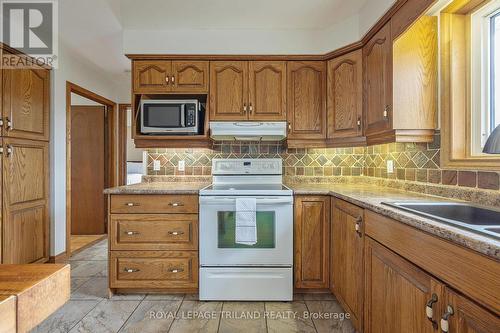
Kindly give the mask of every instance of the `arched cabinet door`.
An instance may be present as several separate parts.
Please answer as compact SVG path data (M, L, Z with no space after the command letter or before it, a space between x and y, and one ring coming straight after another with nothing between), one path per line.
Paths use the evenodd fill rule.
M388 23L363 47L363 56L365 75L364 99L365 121L365 135L367 136L383 132L392 129L392 44L390 23Z
M286 62L282 61L251 61L249 64L249 120L286 121Z
M133 61L133 75L134 93L157 93L168 92L170 89L171 81L170 77L171 67L171 61Z
M39 68L41 69L23 68L25 69L3 69L2 119L3 123L3 135L8 137L49 141L49 136L50 82L50 70Z
M290 61L287 66L287 83L288 89L287 98L288 112L287 116L289 129L288 139L326 139L326 72L326 64L322 61L306 61L302 62Z
M171 86L173 92L208 92L209 77L208 66L209 68L208 61L172 61Z
M248 120L248 87L248 62L242 61L235 61L231 62L223 61L210 62L210 120Z

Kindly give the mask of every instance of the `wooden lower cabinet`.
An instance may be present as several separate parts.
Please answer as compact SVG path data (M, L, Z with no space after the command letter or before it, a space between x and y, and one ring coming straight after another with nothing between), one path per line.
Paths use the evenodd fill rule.
M323 289L329 287L329 256L330 228L329 224L330 216L330 198L327 196L296 196L294 207L295 212L294 221L294 286L298 289Z
M330 288L346 311L350 313L352 323L359 332L362 328L363 319L363 308L364 266L363 255L364 247L363 220L364 210L361 208L339 199L332 199L331 232L331 269Z
M370 238L367 238L365 255L366 269L365 306L364 332L408 332L431 333L437 330L440 312L437 311L438 301L442 300L442 284L420 269ZM432 300L434 294L436 301L433 305L433 315L432 320L428 319L426 313L426 304Z

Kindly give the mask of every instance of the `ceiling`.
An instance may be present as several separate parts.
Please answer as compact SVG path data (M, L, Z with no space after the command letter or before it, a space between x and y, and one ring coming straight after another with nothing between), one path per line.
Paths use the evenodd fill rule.
M101 69L114 75L123 74L125 70L130 69L130 62L124 55L124 36L131 30L136 39L141 39L147 32L168 32L175 35L174 30L212 32L208 36L213 37L219 30L222 36L229 31L237 35L239 31L260 31L260 36L266 36L266 30L271 34L275 31L289 31L289 35L317 36L312 32L321 30L322 34L327 36L335 33L341 35L347 32L337 28L345 21L352 18L363 21L356 25L355 36L366 33L357 31L367 26L366 17L372 15L368 20L370 27L390 6L395 0L140 0L65 0L59 2L59 33L61 42L72 51ZM153 50L158 44L158 38L141 44L141 50L148 49L149 44ZM297 40L290 39L289 44L297 43ZM379 13L372 14L374 7ZM309 35L303 34L310 31Z

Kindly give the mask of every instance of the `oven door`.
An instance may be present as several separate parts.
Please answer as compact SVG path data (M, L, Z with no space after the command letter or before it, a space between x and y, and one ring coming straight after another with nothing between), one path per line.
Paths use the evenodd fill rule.
M257 243L253 245L244 245L235 243L235 205L236 197L208 197L200 196L200 262L201 266L291 266L293 262L293 197L257 197Z

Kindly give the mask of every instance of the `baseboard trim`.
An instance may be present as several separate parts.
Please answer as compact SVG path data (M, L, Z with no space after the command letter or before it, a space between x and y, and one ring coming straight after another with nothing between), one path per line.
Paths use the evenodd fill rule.
M63 252L55 256L50 256L48 262L49 263L66 263L68 262L67 253L66 251Z

